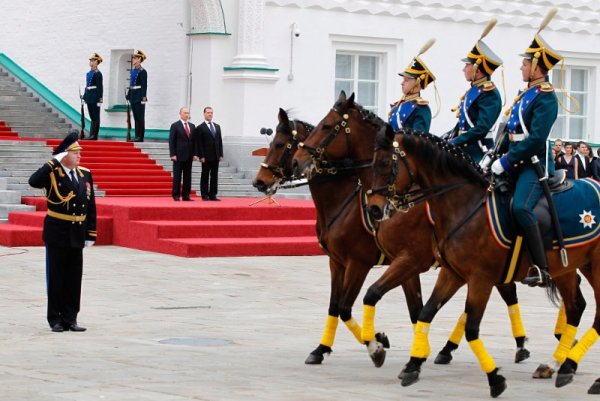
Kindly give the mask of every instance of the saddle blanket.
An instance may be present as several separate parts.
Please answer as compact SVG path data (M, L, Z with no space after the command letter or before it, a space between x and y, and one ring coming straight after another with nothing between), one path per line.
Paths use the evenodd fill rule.
M573 181L573 188L563 192L553 194L553 199L558 215L566 249L584 245L597 239L600 234L600 183L592 179L585 178ZM494 191L490 195L487 200L486 205L488 220L491 232L498 244L506 249L510 249L517 233L510 214L509 207L510 199ZM543 195L534 211L540 223L540 227L546 243L551 245L553 249L558 249L558 244L551 224L548 205Z

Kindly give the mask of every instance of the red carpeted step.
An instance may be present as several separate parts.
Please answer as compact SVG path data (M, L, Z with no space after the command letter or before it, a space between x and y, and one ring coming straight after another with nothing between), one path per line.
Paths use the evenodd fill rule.
M141 175L137 176L124 176L102 175L95 173L93 175L95 182L102 182L103 185L113 183L125 183L129 182L146 183L150 182L153 183L172 183L172 178L170 174L162 174L154 176Z
M112 166L114 168L108 168L97 170L92 171L94 179L98 176L105 176L109 175L116 176L129 176L133 175L146 176L171 176L169 172L163 169L156 168L148 169L150 168L130 170L126 169L115 169L113 164Z
M141 159L140 162L127 163L119 162L118 163L122 170L128 171L147 170L164 170L161 165L156 164L154 160L150 160L153 164L145 162ZM115 169L116 163L94 162L87 162L85 163L81 162L82 166L88 168L94 172L98 169L104 169L111 170Z
M315 236L315 221L311 220L266 220L202 221L160 220L162 221L131 221L129 234L135 236L145 236L150 235L155 238L161 239L172 238L225 238L233 236L241 238L272 237Z
M128 182L104 182L98 187L103 191L115 189L166 189L171 190L172 186L171 180L167 181L159 182L136 182L132 181Z
M198 239L194 238L184 239L165 239L159 240L160 244L156 247L164 253L186 257L219 257L254 256L304 256L323 255L323 251L319 246L315 235L311 237L251 238L224 238L212 239L206 238Z
M105 155L106 156L89 156L85 153L81 158L81 165L99 165L105 163L111 163L111 167L113 167L117 164L126 168L126 167L134 164L137 165L156 165L156 161L147 157L140 156L133 158L127 158L119 156L113 157Z
M135 158L148 159L150 155L143 153L127 150L123 150L121 149L116 152L105 151L101 150L89 150L85 148L82 154L82 158L89 157L117 157L121 158L121 163L124 159Z
M129 196L127 197L136 196L160 196L162 197L171 196L171 188L172 187L168 186L162 189L159 188L155 189L133 188L123 189L116 189L106 188L108 189L98 187L104 191L105 191L106 196Z

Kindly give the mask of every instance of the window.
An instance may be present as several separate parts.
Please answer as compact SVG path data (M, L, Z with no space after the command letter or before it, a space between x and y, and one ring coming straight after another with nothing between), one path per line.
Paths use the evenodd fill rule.
M344 90L348 96L352 93L355 93L357 102L367 109L377 114L379 101L379 67L381 60L381 56L372 55L352 54L341 52L336 52L335 79L335 88L334 99L337 99L341 90Z
M589 126L589 92L590 70L585 68L577 67L566 67L563 73L559 68L552 72L552 83L555 88L559 101L563 107L559 107L558 117L553 130L552 136L561 138L570 139L590 140L592 135L588 132ZM564 89L573 99L569 98L563 91Z

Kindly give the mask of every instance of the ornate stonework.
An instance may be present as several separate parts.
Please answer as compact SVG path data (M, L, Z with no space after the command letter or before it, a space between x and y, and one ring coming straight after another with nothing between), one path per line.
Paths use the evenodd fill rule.
M498 19L500 25L511 27L520 27L537 28L541 19L545 16L549 8L554 6L558 8L558 14L547 29L557 31L600 35L600 1L594 0L573 0L569 1L553 0L529 0L525 2L517 0L473 0L467 1L459 0L308 0L266 0L266 6L319 9L333 11L345 11L350 13L397 16L409 18L448 21L462 23L486 23L492 16Z
M226 33L226 27L220 0L190 0L190 33Z

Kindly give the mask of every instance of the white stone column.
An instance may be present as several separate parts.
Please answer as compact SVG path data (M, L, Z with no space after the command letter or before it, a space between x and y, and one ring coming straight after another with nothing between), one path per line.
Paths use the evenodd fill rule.
M268 68L267 60L263 54L264 48L264 0L240 0L238 7L238 37L237 48L238 54L233 58L232 67L249 67Z

